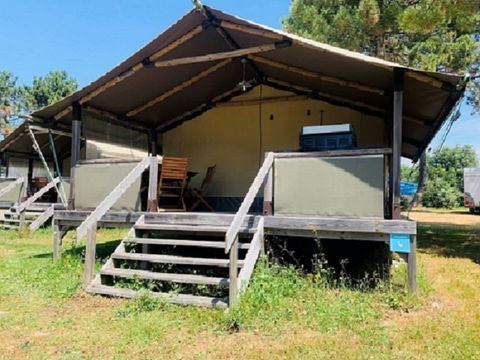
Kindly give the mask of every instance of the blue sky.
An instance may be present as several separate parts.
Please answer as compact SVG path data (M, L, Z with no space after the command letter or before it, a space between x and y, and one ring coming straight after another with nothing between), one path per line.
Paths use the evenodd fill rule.
M9 70L18 76L21 83L29 83L34 75L43 75L52 70L65 70L79 81L80 87L88 84L139 49L192 8L191 0L77 0L73 1L61 0L0 0L3 36L0 51L0 70ZM281 18L288 14L290 0L204 0L205 4L266 25L279 28ZM479 115L471 115L471 109L462 104L462 117L454 124L445 145L472 144L480 154L480 136ZM433 141L433 148L439 142Z

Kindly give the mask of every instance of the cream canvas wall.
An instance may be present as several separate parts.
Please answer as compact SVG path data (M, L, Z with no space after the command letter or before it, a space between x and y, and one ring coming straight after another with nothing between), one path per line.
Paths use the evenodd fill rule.
M352 124L357 135L357 139L359 147L382 147L385 143L384 119L367 116L344 107L338 107L319 101L307 99L305 100L268 103L262 105L260 110L260 105L238 106L223 106L217 107L192 120L191 120L164 134L162 139L164 155L189 157L189 169L201 173L193 179L192 185L199 185L208 166L217 164L217 172L208 195L213 196L243 197L247 191L258 170L265 151L294 150L299 148L299 136L302 126L311 125L348 123ZM261 90L263 98L292 95L286 92L282 92L264 86ZM260 87L257 88L233 101L253 99L259 99ZM323 112L323 122L320 120Z

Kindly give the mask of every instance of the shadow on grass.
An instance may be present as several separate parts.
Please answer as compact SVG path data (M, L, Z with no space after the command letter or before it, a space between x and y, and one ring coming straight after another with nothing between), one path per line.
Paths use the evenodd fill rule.
M480 265L480 227L476 226L466 226L437 223L418 223L418 248L425 252L446 257L459 257L468 258Z
M110 241L101 243L96 246L96 261L102 261L109 257L113 253L115 249L121 241L121 239L118 239ZM85 250L85 245L77 246L72 246L68 247L64 245L62 256L76 256L81 257L83 262ZM46 253L38 254L31 256L34 258L52 258L53 256L52 252L48 252Z

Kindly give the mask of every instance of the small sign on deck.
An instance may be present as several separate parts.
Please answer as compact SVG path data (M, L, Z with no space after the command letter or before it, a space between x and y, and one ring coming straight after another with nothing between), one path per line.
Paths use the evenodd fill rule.
M408 234L398 234L392 233L394 234L390 234L390 249L392 252L405 253L410 253L411 249L410 248L410 235Z

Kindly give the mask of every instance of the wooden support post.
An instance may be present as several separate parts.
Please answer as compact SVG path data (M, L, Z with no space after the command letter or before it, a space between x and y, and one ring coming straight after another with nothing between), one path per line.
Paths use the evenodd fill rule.
M394 87L393 103L392 152L392 162L391 166L392 176L392 210L391 214L393 219L400 219L401 208L400 199L400 173L401 163L402 141L402 129L403 105L404 69L396 68L394 70L394 80L393 89Z
M85 288L90 284L94 277L95 264L96 248L97 223L95 222L87 229L87 239L85 252L84 275L84 280L83 282Z
M157 132L155 128L151 128L148 133L149 149L149 153L153 156L154 156L158 155L157 136Z
M238 296L238 283L237 285L238 279L238 245L239 239L237 235L231 246L230 250L229 273L229 307L232 308L236 303Z
M156 155L150 156L149 175L148 199L147 206L147 211L152 212L158 212L158 200L157 196L158 178L158 159Z
M28 188L28 176L25 176L23 181L21 193L21 203L22 203L28 199L27 186ZM19 225L19 229L24 229L26 225L26 208L21 211L19 215L20 219Z
M68 210L75 210L75 169L80 157L81 137L82 113L82 109L80 103L73 103L72 120L72 128L71 151L70 178L70 191L68 203Z
M27 184L28 182L28 187L27 191L31 190L30 189L30 186L32 182L33 176L33 158L30 158L28 161L28 179Z
M416 254L416 235L414 234L410 236L410 253L407 254L408 281L408 285L410 293L417 295L417 277Z
M263 213L265 215L273 215L273 164L267 175L264 187Z
M52 219L53 237L53 261L57 261L61 256L62 242L62 230L58 223L58 221L54 218Z

